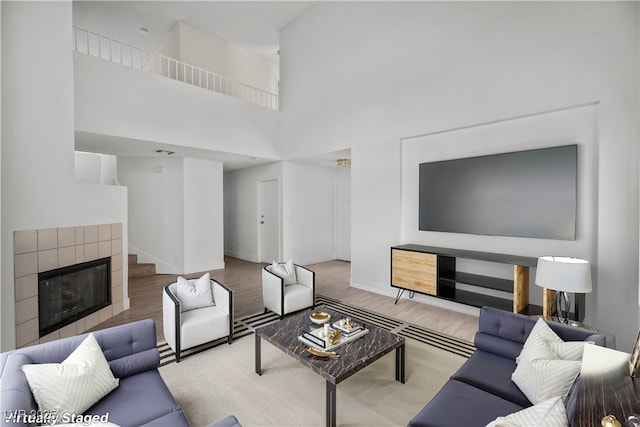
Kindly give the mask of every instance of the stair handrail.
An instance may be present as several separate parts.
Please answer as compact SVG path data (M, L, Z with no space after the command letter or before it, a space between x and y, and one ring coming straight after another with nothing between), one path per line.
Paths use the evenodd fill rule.
M77 52L96 57L136 69L176 80L219 93L241 99L256 105L275 110L279 109L277 94L240 82L228 77L150 50L117 40L99 33L73 26L73 49Z

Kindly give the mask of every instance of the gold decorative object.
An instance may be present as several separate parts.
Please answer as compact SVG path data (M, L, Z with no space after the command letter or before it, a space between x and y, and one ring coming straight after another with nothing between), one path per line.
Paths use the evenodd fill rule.
M602 427L622 427L620 422L618 421L614 415L608 415L604 417L603 416L601 423Z
M352 321L350 317L348 317L345 319L345 323L344 326L347 330L351 330L353 328Z
M323 324L329 321L331 317L329 313L320 311L321 312L312 312L310 315L310 320L314 323L319 324Z
M333 359L341 357L333 351L325 351L311 347L310 347L306 350L310 353L315 356L322 357L333 358Z
M329 337L329 341L332 345L337 343L341 336L341 331L339 330L333 330Z

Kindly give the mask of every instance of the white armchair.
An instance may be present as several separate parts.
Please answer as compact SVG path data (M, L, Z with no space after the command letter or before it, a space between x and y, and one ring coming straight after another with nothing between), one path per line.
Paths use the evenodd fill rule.
M263 303L265 311L270 310L276 313L282 318L287 314L315 306L315 272L301 266L294 264L296 283L285 284L285 279L272 272L272 265L266 265L263 269L262 273Z
M163 329L166 342L175 353L177 362L179 362L181 351L226 337L230 345L233 339L233 291L214 279L209 279L213 301L213 305L193 308L192 303L187 304L183 296L183 302L178 297L178 282L165 285L163 293ZM199 279L188 279L187 282L194 283Z

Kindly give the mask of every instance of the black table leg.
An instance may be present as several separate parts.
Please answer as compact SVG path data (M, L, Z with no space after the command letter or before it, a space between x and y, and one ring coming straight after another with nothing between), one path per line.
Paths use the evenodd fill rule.
M395 379L400 382L404 384L405 382L405 344L402 344L400 347L396 348L396 374Z
M261 339L259 335L254 333L255 337L255 370L256 374L261 375Z
M326 427L336 427L336 385L326 380Z

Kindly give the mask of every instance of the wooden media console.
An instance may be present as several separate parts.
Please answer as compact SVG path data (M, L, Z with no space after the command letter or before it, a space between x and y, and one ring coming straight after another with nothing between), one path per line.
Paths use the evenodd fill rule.
M543 306L529 304L529 269L537 265L537 258L502 254L407 244L391 247L391 286L398 289L396 304L404 291L415 292L477 307L488 306L529 315L543 314ZM513 280L463 272L456 270L456 258L459 258L513 265ZM492 289L513 295L509 298L482 293L482 289ZM458 283L472 286L481 292L475 292L456 288ZM552 307L545 307L545 315Z

